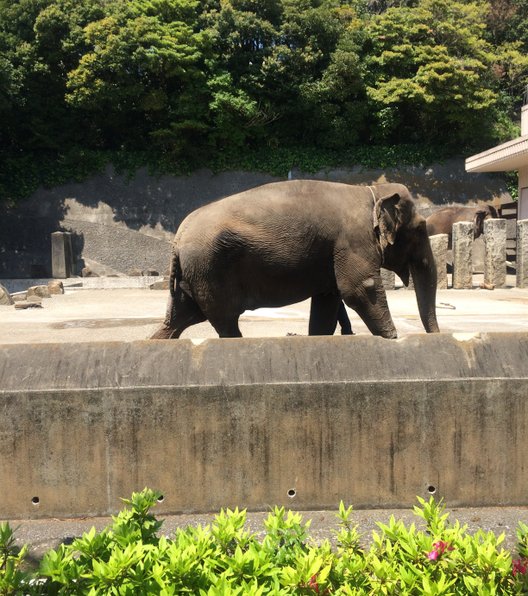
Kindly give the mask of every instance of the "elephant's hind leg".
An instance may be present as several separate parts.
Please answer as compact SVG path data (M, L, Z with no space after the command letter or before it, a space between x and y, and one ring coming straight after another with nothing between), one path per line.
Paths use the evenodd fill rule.
M174 295L169 298L166 317L163 324L151 337L151 339L178 339L185 329L195 324L205 321L206 318L195 301L177 286L174 292Z
M242 337L241 331L240 331L238 323L238 317L220 317L210 316L209 320L211 324L214 328L218 334L220 338L227 338Z

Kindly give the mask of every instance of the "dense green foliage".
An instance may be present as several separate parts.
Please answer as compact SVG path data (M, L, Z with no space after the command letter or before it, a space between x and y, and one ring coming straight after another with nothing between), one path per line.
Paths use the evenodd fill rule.
M60 179L78 177L110 160L127 164L151 164L164 171L182 172L198 166L230 167L240 154L255 168L280 149L285 172L300 153L308 162L315 151L323 153L326 164L345 164L358 146L367 157L385 152L378 147L408 146L441 147L442 153L458 154L510 138L528 75L528 0L191 0L0 0L0 196L4 201L26 195L39 183L51 184Z
M32 573L22 570L27 547L18 552L14 545L12 531L7 524L0 525L0 594L55 595L113 594L118 595L157 595L194 594L203 596L317 594L368 595L476 595L525 594L528 587L528 527L520 522L518 530L518 558L512 559L512 555L500 547L503 537L481 531L471 536L458 522L450 523L448 514L432 499L415 507L415 512L422 522L423 529L412 525L408 527L393 518L386 524L378 523L379 531L373 533L370 548L363 547L360 534L351 521L352 509L341 504L338 515L341 524L333 545L328 541L317 544L309 536L310 522L303 522L301 515L276 507L264 522L265 533L259 538L245 528L246 515L244 511L222 511L210 526L178 529L173 538L160 535L161 523L150 512L158 497L155 492L146 489L125 502L130 506L113 518L113 525L98 533L93 529L74 541L45 554L37 571Z

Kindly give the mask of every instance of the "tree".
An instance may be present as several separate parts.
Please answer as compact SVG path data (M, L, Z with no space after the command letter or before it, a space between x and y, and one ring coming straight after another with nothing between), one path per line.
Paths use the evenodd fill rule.
M68 73L66 101L72 107L89 112L105 132L105 145L137 147L150 142L161 146L171 152L180 153L187 149L191 137L202 132L204 107L197 88L205 83L202 64L208 40L203 33L195 31L197 16L193 11L197 3L186 0L144 1L115 3L105 17L87 25L84 30L84 39L87 49L81 56L77 66Z
M364 140L367 135L366 127L367 115L366 88L364 82L364 67L360 49L365 42L365 8L359 5L355 7L349 6L338 8L335 13L341 24L340 35L334 50L330 52L328 63L320 75L313 80L305 82L302 88L303 97L311 106L310 122L313 129L313 141L322 146L337 148L346 148Z
M214 55L210 65L208 87L211 93L210 116L213 126L211 141L220 147L240 147L245 143L261 137L267 124L278 117L273 105L262 93L262 74L263 64L268 60L278 36L278 27L282 13L282 6L279 0L268 0L260 2L254 2L250 0L223 0L219 2L209 2L203 17L203 22L207 32L211 36Z
M264 141L271 145L303 141L314 142L319 125L311 126L320 115L313 84L320 80L329 64L345 23L339 13L342 2L330 0L267 0L263 2L251 2L247 0L223 0L207 12L206 20L214 40L216 73L220 78L214 80L212 109L215 115L215 122L221 126L217 132L227 138L235 139L239 142Z
M420 0L416 8L392 8L368 21L368 41L363 45L367 91L374 123L373 140L398 143L411 141L446 142L455 148L489 142L497 107L497 81L492 69L494 55L491 46L485 39L485 6L475 2L459 2L455 0ZM479 131L480 138L476 138L475 131Z

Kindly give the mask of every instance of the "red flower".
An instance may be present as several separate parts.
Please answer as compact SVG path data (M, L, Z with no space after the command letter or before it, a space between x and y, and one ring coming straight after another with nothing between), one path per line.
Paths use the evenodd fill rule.
M428 553L428 559L431 560L435 561L436 560L439 558L439 553L438 551L433 549L433 550Z
M438 541L433 544L433 550L429 552L427 556L429 560L435 561L438 560L441 555L446 551L453 551L454 547L443 541Z
M315 575L313 575L310 580L309 585L309 587L317 593L319 593L319 586L317 580L317 576Z
M517 559L512 561L512 573L514 577L519 574L525 575L527 573L528 569L528 559Z

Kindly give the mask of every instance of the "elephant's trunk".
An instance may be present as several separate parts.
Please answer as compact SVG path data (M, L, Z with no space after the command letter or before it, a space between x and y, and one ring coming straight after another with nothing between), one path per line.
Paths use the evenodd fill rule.
M437 273L432 252L429 247L430 254L420 261L409 264L415 289L419 313L426 332L431 333L439 332L439 328L436 316L436 303Z

